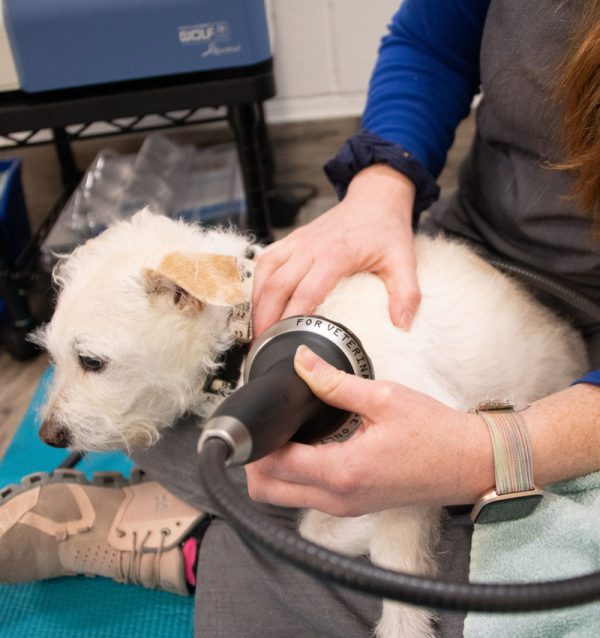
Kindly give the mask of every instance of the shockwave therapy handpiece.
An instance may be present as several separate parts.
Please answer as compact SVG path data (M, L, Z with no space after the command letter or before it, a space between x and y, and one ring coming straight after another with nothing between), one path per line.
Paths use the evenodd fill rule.
M249 353L244 368L244 384L225 400L206 423L199 444L200 450L210 438L219 438L225 441L231 450L227 465L240 465L256 460L280 447L289 440L305 443L340 441L347 439L359 425L361 417L327 405L315 396L304 381L296 374L293 363L295 352L300 345L305 345L336 368L369 379L373 378L372 365L358 338L342 325L319 316L296 316L279 322L266 331L255 343Z

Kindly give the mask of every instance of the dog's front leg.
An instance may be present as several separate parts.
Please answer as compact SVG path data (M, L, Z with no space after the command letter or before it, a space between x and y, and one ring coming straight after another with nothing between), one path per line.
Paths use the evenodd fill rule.
M432 575L436 571L434 551L439 535L441 512L440 508L406 507L379 512L370 545L370 558L374 564L394 570L423 575ZM428 609L406 605L386 600L383 605L383 612L376 629L377 638L432 638L434 631L432 627L434 612Z

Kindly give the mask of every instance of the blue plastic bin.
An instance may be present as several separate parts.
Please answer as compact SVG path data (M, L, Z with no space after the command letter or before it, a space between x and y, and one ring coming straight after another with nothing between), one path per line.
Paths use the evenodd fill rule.
M15 261L23 249L30 237L30 227L24 198L21 180L21 162L19 158L0 160L0 250L9 266L13 265ZM4 311L4 302L0 297L0 316Z

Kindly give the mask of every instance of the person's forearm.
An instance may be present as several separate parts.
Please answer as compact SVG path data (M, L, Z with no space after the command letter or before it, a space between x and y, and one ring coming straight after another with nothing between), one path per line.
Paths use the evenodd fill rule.
M531 443L534 480L537 485L543 487L553 483L600 470L600 387L587 384L580 384L539 400L520 412L528 428ZM455 495L448 504L476 502L480 495L494 486L494 470L491 440L486 426L479 415L467 414L462 418L464 437L460 444L463 454L454 466Z
M600 387L588 384L578 384L534 403L521 413L527 425L530 434L535 481L541 486L600 470Z

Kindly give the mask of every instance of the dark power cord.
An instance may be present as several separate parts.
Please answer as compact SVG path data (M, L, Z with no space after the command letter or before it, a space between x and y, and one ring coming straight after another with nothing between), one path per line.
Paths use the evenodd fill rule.
M212 438L205 441L199 460L199 470L201 482L220 513L240 534L245 540L260 546L312 575L364 593L417 605L450 610L489 612L512 612L539 611L584 604L600 598L600 571L566 580L516 584L459 584L393 571L367 564L320 547L273 523L258 512L234 488L227 475L225 464L230 454L230 445L218 438Z

